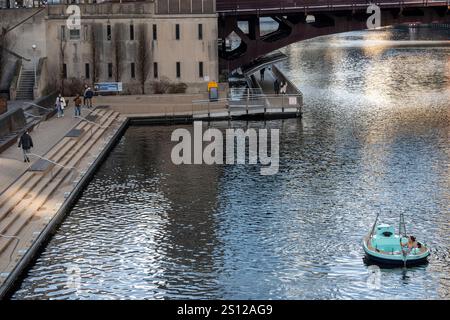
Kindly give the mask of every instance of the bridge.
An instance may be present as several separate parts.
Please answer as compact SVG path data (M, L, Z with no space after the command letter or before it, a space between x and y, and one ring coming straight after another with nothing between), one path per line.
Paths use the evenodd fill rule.
M293 43L319 36L350 31L367 29L367 20L374 13L367 13L368 6L373 3L380 7L380 26L386 26L410 23L450 23L450 0L378 0L374 1L360 0L222 0L216 0L216 7L219 17L219 38L221 45L219 49L220 65L221 71L230 71L248 64L255 59ZM278 23L278 28L272 32L263 35L260 31L260 21L261 17L269 17ZM226 39L233 33L242 40L236 48L229 48ZM243 23L249 25L245 33L238 25Z

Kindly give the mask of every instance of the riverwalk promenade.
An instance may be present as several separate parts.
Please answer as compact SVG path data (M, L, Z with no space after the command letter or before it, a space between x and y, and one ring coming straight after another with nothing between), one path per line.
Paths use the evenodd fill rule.
M64 118L53 117L38 123L30 133L34 143L30 157L31 163L23 162L22 150L14 144L0 154L0 299L6 297L52 235L100 164L125 130L130 120L166 123L176 120L188 122L195 120L197 115L208 115L208 119L214 120L218 113L231 108L229 99L225 98L211 104L199 104L194 101L209 101L206 94L191 95L129 96L101 96L94 99L95 109L82 108L81 117L74 117L74 106L66 108ZM223 89L221 96L227 95Z
M11 287L18 276L25 269L48 236L62 218L67 207L76 197L76 193L80 191L79 186L87 179L94 166L106 152L107 146L113 142L115 136L126 123L126 118L110 108L83 109L81 118L75 118L73 106L65 109L65 115L62 119L54 117L39 124L31 133L35 147L31 151L31 163L24 163L22 152L15 144L0 154L0 281L0 298Z

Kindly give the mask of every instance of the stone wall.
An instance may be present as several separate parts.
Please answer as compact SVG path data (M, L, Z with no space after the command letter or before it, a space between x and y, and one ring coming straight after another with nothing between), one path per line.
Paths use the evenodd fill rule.
M24 114L23 109L19 108L14 111L1 115L0 116L0 137L6 136L12 132L24 127L26 124L26 122Z

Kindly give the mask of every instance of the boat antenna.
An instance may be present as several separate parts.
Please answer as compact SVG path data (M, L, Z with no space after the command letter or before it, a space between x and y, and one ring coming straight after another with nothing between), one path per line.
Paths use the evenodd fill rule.
M406 226L404 218L404 215L401 211L400 215L399 232L399 234L405 237L407 236L406 230Z
M404 215L402 211L400 214L399 230L400 240L400 244L402 251L404 267L402 268L406 269L406 265L408 252L403 248L402 239L402 237L407 237L405 220L404 219Z
M380 213L381 212L378 212L374 223L371 230L370 237L372 237L377 223Z

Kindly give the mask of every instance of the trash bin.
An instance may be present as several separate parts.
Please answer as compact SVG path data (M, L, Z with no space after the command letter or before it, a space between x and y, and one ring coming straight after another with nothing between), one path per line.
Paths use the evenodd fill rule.
M215 82L213 81L208 83L208 90L209 100L212 101L217 101L219 98L219 91L218 84Z

